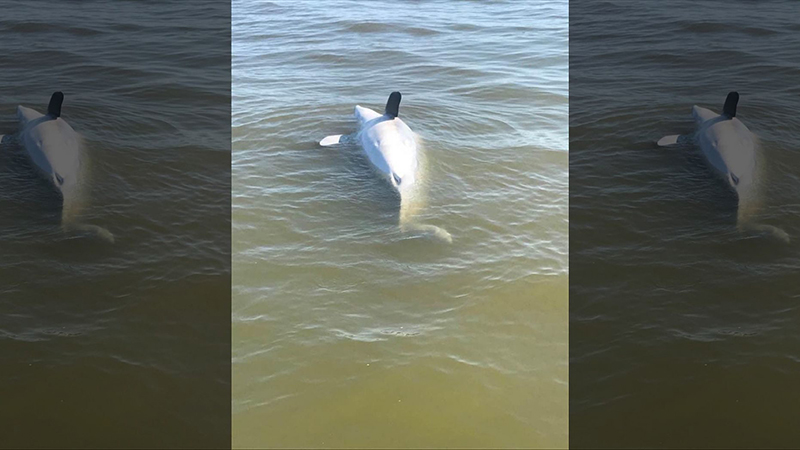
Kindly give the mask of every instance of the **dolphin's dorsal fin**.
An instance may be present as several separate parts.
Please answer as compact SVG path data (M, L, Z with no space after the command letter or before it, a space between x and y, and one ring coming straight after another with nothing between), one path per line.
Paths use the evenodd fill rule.
M723 109L723 115L729 118L734 118L736 115L736 110L739 98L738 92L733 91L728 94Z
M47 115L56 118L60 117L61 113L61 109L64 97L62 92L59 91L52 94L48 107Z
M396 118L399 114L399 106L401 99L401 93L397 91L391 93L388 99L385 110L385 114L391 118Z

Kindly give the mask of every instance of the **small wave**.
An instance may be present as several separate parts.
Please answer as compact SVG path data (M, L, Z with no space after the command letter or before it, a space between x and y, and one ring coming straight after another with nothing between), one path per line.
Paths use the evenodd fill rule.
M47 23L39 22L22 22L13 24L8 27L8 30L17 33L34 33L36 34L45 32L56 33L67 33L76 36L94 36L104 34L101 31L89 28L61 25L51 22Z
M404 233L415 233L425 237L429 237L435 240L449 244L453 242L451 234L446 230L440 227L434 225L413 223L402 224L401 228Z
M64 230L74 232L86 232L106 242L111 243L115 243L115 237L111 232L104 228L99 226L79 223L64 224Z
M377 22L361 22L350 24L344 28L344 31L362 34L383 33L402 33L414 36L430 36L440 34L440 32L429 28L415 27L409 27Z
M734 32L743 33L752 36L767 36L777 34L777 31L758 27L737 27L730 24L714 22L693 22L684 24L681 28L685 31L696 33L709 33Z
M743 232L748 232L763 233L770 237L785 243L790 243L790 236L783 230L777 227L770 225L749 222L745 222L738 225L739 230Z

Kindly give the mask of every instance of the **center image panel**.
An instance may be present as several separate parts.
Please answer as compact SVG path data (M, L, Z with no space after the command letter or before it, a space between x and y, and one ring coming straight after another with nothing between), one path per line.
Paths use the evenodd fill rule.
M451 0L408 4L381 1L267 2L236 0L232 4L232 440L233 448L400 448L483 447L566 448L568 444L568 207L568 4L566 0L487 4Z

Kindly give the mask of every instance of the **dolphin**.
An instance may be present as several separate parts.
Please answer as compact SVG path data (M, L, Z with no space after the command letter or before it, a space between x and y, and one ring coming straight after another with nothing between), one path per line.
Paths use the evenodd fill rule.
M46 114L42 114L31 108L18 105L17 114L20 125L19 139L33 163L62 195L62 226L66 228L93 232L106 241L113 242L115 238L108 230L92 225L74 223L71 216L73 203L78 203L81 191L82 147L82 137L60 116L64 97L63 92L54 92L51 97Z
M401 205L400 224L402 229L429 232L441 240L452 243L452 238L447 231L436 226L407 223L413 211L412 200L418 192L419 158L416 135L404 121L399 118L399 105L402 97L400 92L395 91L391 93L387 101L383 114L359 105L355 106L354 114L359 126L358 132L350 135L330 135L321 140L320 145L325 147L352 142L359 143L368 159L379 175L387 181L401 197Z
M671 135L661 138L656 144L661 147L670 147L684 145L694 142L699 146L708 164L738 196L738 210L737 225L740 230L749 229L759 231L766 231L787 242L790 238L784 231L772 226L752 223L749 216L752 212L753 202L757 200L758 182L758 139L736 115L739 93L734 91L728 94L721 114L717 114L709 109L694 105L692 111L697 130L693 135Z
M64 97L63 92L55 92L51 97L46 114L44 115L31 108L18 105L17 114L21 129L20 139L29 156L34 163L62 194L74 190L77 185L78 177L81 165L80 140L79 136L65 120L61 118L61 109Z
M373 110L359 105L355 106L354 115L359 124L359 132L355 135L335 135L326 137L319 144L323 146L329 146L355 139L359 143L371 163L377 170L401 195L409 190L415 183L418 164L416 139L413 132L403 120L398 117L401 98L400 92L392 92L386 104L384 114L380 114Z

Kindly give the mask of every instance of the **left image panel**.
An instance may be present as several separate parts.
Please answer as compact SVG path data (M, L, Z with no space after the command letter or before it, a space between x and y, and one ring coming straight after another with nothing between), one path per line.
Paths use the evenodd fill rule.
M0 448L181 447L230 447L230 7L228 1L162 2L97 1L68 2L50 1L0 2L0 43L0 223L0 419Z

